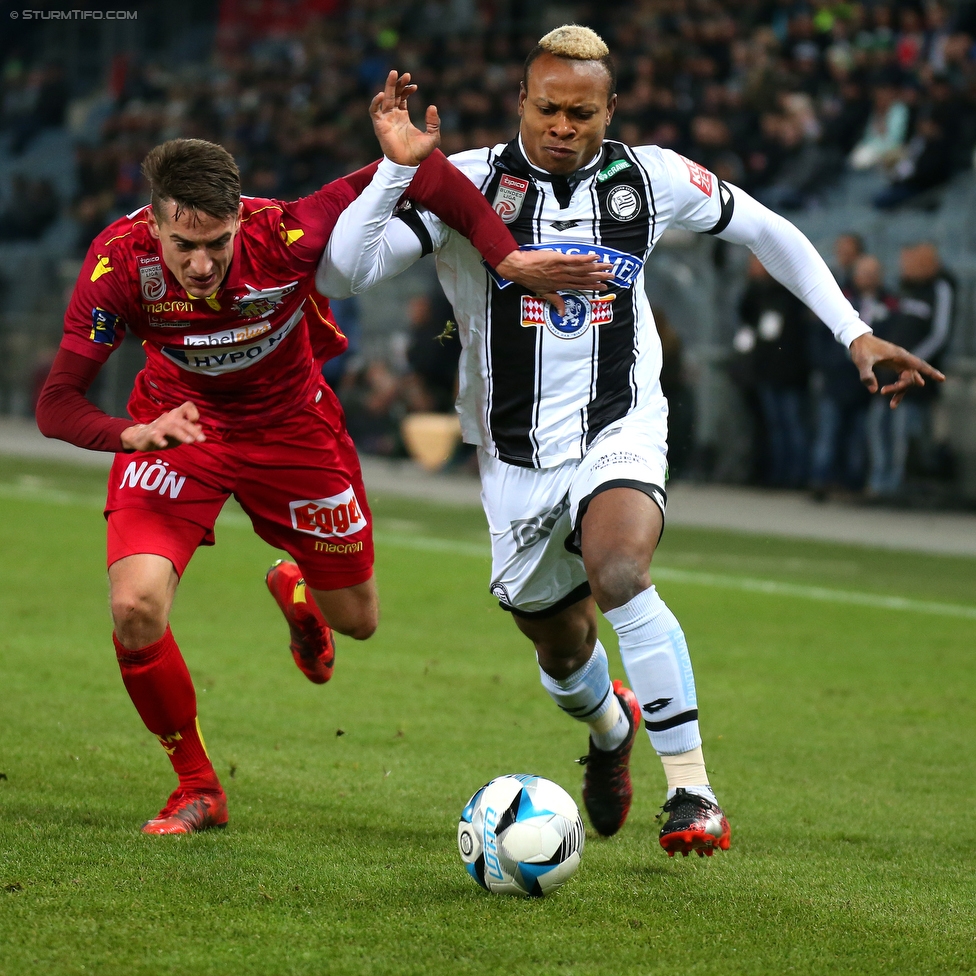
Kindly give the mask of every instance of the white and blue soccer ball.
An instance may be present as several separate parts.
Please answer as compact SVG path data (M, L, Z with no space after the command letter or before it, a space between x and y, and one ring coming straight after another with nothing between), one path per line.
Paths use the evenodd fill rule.
M458 846L467 871L475 881L490 892L539 897L554 891L567 882L578 869L584 845L584 825L576 804L568 793L552 781L529 774L509 774L492 780L474 794L463 810L458 827Z

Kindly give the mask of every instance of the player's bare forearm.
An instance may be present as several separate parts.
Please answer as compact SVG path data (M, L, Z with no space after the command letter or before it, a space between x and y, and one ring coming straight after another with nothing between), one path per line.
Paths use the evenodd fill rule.
M410 74L398 76L396 71L389 72L383 92L378 93L371 102L370 113L375 133L385 156L400 165L417 166L436 149L440 141L440 126L436 106L428 106L425 116L425 131L421 131L411 123L407 106L407 98L417 90L417 86L410 84Z
M124 451L141 451L164 450L185 444L202 443L207 439L202 427L198 422L200 417L197 407L192 402L188 401L178 407L163 414L150 424L139 424L128 427L122 432L121 439Z
M860 374L861 380L871 393L878 392L878 383L874 370L877 365L898 372L898 380L879 389L882 395L891 395L890 406L895 409L912 386L925 386L926 378L938 382L943 382L946 376L930 364L901 347L868 333L855 338L850 346L851 357Z

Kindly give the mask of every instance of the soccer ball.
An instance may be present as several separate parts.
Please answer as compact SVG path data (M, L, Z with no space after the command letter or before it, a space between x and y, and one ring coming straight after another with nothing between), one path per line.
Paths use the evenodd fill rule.
M584 826L576 804L567 792L552 781L529 774L509 774L492 780L474 794L463 810L458 827L458 844L462 859L470 876L489 892L540 897L556 890L572 877L578 869L584 845Z

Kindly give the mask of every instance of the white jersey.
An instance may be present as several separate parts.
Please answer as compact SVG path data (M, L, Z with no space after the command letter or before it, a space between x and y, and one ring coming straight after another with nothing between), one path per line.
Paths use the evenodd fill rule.
M435 251L439 279L454 309L462 343L458 407L465 440L510 464L544 468L582 457L592 440L611 424L630 414L660 415L662 350L644 288L644 263L665 230L672 226L704 233L723 230L723 186L712 173L672 151L655 147L633 148L608 140L592 163L568 177L553 176L529 164L517 138L508 144L454 155L450 160L480 189L511 230L519 246L597 255L614 266L612 285L607 293L563 293L567 313L561 317L552 305L490 271L470 242L430 213L399 213L418 235L425 251Z

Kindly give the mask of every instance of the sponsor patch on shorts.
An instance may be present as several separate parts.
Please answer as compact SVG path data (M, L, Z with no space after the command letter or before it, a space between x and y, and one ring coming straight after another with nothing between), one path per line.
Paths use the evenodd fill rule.
M353 487L350 485L345 491L329 497L311 500L297 500L289 503L292 525L297 531L321 537L340 538L354 534L367 527L367 519L360 506Z

